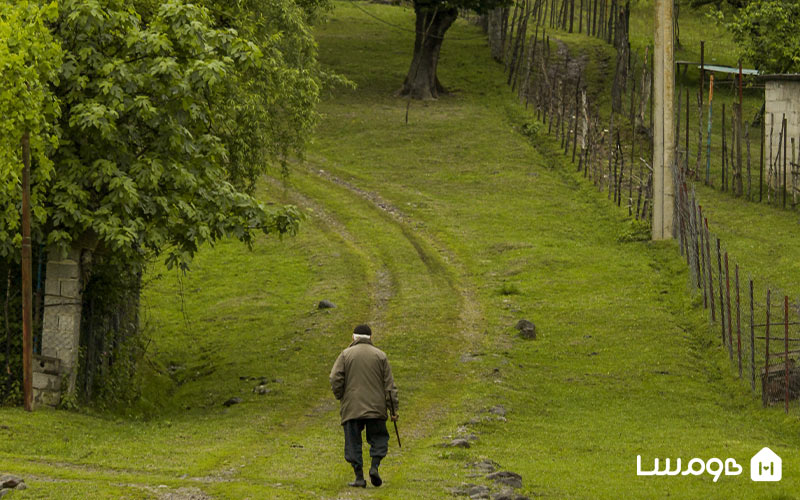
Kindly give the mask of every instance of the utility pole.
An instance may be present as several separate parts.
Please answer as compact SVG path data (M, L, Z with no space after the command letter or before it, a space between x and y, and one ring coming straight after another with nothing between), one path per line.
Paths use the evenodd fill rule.
M28 411L33 411L32 382L32 263L31 238L30 189L30 133L26 131L21 140L23 161L22 184L22 247L21 257L22 269L22 308L23 338L23 386L24 408Z
M656 0L655 10L654 57L654 141L653 145L654 155L653 161L654 177L652 240L673 239L674 197L674 190L672 172L673 164L675 159L674 92L673 0Z

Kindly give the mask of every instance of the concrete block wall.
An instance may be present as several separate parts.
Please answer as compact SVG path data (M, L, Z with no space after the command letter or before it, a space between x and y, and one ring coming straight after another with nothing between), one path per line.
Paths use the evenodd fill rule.
M34 405L38 407L45 406L55 407L59 405L61 399L62 381L62 377L59 359L36 355L33 360L33 373Z
M42 338L42 355L39 363L34 363L34 399L40 404L55 406L60 401L61 391L72 392L75 388L79 357L81 312L81 281L80 264L81 248L75 248L61 258L56 250L49 252L46 273ZM66 381L66 387L62 386L62 381Z
M787 170L786 174L787 188L792 187L792 179L790 162L792 158L791 138L795 138L795 147L800 150L800 80L767 80L765 87L765 141L764 145L765 179L774 190L783 187L783 144L780 145L780 164L772 166L774 171L770 172L770 137L772 142L772 156L773 164L778 154L783 116L785 115L787 122L788 139L785 150L787 154Z

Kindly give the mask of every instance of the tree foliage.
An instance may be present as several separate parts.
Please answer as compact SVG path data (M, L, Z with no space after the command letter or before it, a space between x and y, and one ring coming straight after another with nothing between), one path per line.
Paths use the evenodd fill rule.
M32 157L37 167L33 172L32 202L34 207L33 215L38 238L42 238L41 228L47 219L44 207L47 185L53 174L53 163L49 157L58 141L54 123L59 114L59 107L50 87L56 82L61 60L61 50L46 24L57 17L57 7L55 3L43 5L24 1L15 3L0 2L0 118L0 197L4 202L0 212L0 257L18 260L18 253L14 250L21 245L20 225L21 179L22 166L20 141L24 133L30 133Z
M135 257L168 249L168 265L188 263L200 244L230 235L250 243L255 228L279 232L293 231L298 217L291 208L271 214L256 200L232 185L229 152L225 146L226 104L242 83L239 71L257 70L274 64L255 43L239 36L234 29L215 28L206 10L177 0L163 2L150 12L143 8L141 13L121 0L63 1L57 31L65 53L57 95L62 102L61 143L54 157L59 172L51 188L50 242L65 244L87 232L95 234L109 251Z
M750 2L735 14L732 21L725 23L739 46L742 56L753 64L755 68L768 73L800 73L800 39L797 35L797 27L800 23L800 3L795 0L764 0Z
M255 181L271 163L285 166L291 156L301 154L317 117L314 109L324 76L316 61L316 48L308 23L323 13L327 0L245 0L238 2L207 0L203 6L181 0L64 0L41 9L34 2L0 6L0 62L3 66L0 111L8 118L2 125L0 188L6 199L19 200L19 139L24 130L30 130L36 159L33 180L34 242L65 247L82 236L96 237L102 250L140 261L166 251L168 265L186 266L200 245L230 235L250 244L257 232L290 233L296 231L301 214L292 207L265 206L253 197ZM7 258L18 253L19 203L14 203L0 213L0 255Z

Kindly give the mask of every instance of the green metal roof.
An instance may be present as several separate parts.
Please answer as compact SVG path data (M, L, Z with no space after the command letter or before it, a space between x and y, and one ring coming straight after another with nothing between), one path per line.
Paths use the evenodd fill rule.
M703 68L706 71L721 73L734 74L738 74L740 70L736 67L733 67L717 65L704 65ZM743 68L741 73L744 75L759 75L759 71L755 69ZM682 61L676 61L676 64L681 65L696 65L698 69L702 68L698 62Z

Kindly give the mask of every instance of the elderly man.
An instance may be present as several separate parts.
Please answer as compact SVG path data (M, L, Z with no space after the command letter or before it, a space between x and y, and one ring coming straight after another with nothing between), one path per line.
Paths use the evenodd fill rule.
M370 482L376 487L382 484L378 469L381 461L387 454L389 437L386 425L388 409L392 408L392 420L397 421L398 396L389 362L385 353L373 345L371 338L372 333L369 325L358 325L353 332L353 342L338 357L330 373L330 382L335 398L341 401L341 421L345 438L345 458L353 467L355 474L355 480L347 484L354 487L366 487L363 471L362 448L362 431L366 428L366 439L370 446L371 466L369 472Z

